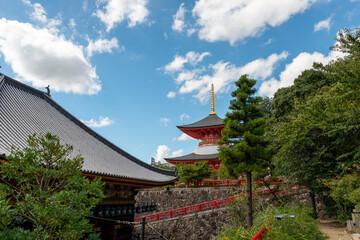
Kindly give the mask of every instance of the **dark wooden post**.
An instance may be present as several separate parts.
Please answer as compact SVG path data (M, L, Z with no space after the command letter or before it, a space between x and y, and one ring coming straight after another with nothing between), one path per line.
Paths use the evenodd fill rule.
M145 232L145 225L146 221L145 223L145 217L143 217L142 220L142 229L141 236L141 240L144 240Z

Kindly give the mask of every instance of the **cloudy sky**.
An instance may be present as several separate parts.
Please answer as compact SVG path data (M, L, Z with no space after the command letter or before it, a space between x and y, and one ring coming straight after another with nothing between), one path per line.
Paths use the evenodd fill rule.
M328 50L334 44L337 31L345 27L355 28L360 26L360 0L208 0L186 1L164 0L48 0L0 0L0 71L5 74L41 90L50 85L53 99L86 124L120 147L144 161L149 163L152 156L159 160L167 156L177 156L192 152L198 143L180 132L175 126L198 121L210 113L210 85L214 83L216 99L216 112L222 118L227 111L234 82L244 73L257 80L258 95L271 97L277 89L292 85L294 78L304 70L310 68L314 61L326 63L342 55Z

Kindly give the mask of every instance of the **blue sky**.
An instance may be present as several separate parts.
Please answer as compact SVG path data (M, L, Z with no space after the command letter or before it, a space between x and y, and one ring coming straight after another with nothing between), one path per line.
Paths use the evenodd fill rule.
M257 80L258 95L271 97L278 88L290 86L297 75L311 66L314 61L326 63L343 55L328 49L334 44L337 32L345 27L354 29L360 25L360 0L209 0L187 1L161 0L54 0L50 1L16 0L0 0L0 72L42 90L50 84L52 98L76 117L82 120L100 134L124 150L146 162L153 156L158 160L168 156L176 156L191 153L197 146L198 142L185 137L175 126L191 123L206 117L210 111L210 84L214 83L217 114L222 118L227 111L234 82L244 73Z

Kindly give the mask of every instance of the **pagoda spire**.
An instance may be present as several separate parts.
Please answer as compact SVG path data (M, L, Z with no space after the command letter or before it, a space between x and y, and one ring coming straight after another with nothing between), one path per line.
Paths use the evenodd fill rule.
M216 114L215 110L215 106L214 91L214 86L215 85L211 84L211 110L212 110L210 114Z

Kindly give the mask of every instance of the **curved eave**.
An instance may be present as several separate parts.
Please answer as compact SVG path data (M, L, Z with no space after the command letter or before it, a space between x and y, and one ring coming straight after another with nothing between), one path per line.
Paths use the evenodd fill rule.
M187 129L204 128L215 127L225 125L223 122L223 119L219 118L216 114L209 114L208 116L194 123L188 124L186 125L176 126L180 129Z
M191 153L189 154L177 157L169 158L164 158L165 160L170 162L171 161L179 162L196 161L200 161L215 160L219 160L218 155L217 153L213 154L200 155L200 154Z
M110 184L121 185L137 187L144 188L159 187L169 185L175 182L178 178L179 177L176 177L168 181L161 182L157 182L148 180L137 179L133 179L121 177L116 177L99 174L93 173L89 173L83 172L83 176L90 178L99 178L106 183Z
M184 128L181 126L177 126L181 131L195 139L202 140L203 136L201 133L203 131L216 130L221 131L225 126L225 124L221 124L223 125L211 126L212 127L207 127L189 128Z

